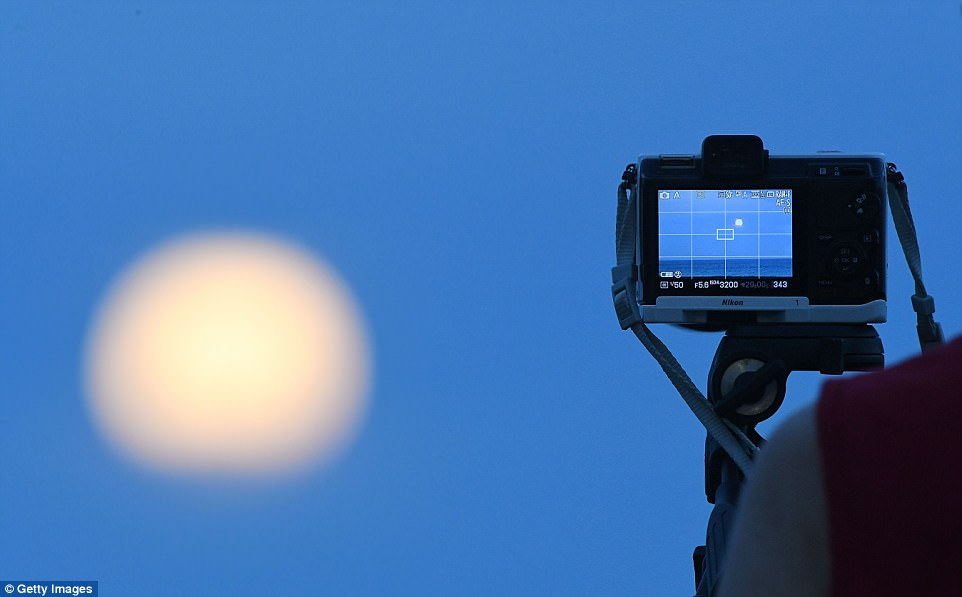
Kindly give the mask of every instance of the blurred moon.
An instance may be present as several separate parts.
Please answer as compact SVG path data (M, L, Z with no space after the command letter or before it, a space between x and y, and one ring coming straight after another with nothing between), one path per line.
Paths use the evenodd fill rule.
M152 250L124 271L105 298L93 322L88 340L85 371L89 405L93 418L109 440L129 456L154 468L178 471L250 475L290 472L330 460L354 435L365 410L369 376L369 352L359 311L345 286L330 268L301 249L267 236L239 233L215 233L186 237Z

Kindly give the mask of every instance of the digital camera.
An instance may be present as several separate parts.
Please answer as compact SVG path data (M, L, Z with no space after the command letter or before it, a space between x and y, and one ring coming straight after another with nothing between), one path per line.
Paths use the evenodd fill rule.
M618 209L618 264L613 270L613 295L622 325L627 328L632 320L657 323L733 325L743 323L876 323L886 321L885 287L886 163L882 154L769 155L758 136L718 135L705 138L700 155L643 156L625 172L631 195Z

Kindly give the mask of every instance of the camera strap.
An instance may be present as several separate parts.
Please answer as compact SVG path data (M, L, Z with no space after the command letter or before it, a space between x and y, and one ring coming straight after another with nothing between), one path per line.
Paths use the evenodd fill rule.
M715 411L713 407L692 381L686 372L664 343L643 323L639 322L631 326L632 331L656 360L695 416L702 424L708 433L725 451L732 459L743 473L747 476L752 464L752 459L759 449L747 436L744 432L732 423L721 418Z
M622 182L618 189L618 210L616 220L616 242L617 264L612 271L613 284L612 291L616 310L623 329L631 329L652 356L659 364L692 412L705 428L707 432L728 454L745 475L751 468L752 458L759 449L738 427L720 417L706 398L692 381L684 369L664 343L642 322L635 297L635 283L637 279L637 270L635 266L637 238L637 221L630 216L637 198L633 190L637 173L635 164L630 164L625 171Z
M935 305L933 297L927 293L922 277L921 260L916 229L909 206L907 186L902 175L894 163L887 163L887 181L889 204L898 237L915 284L915 294L911 297L913 309L917 315L917 331L921 348L923 352L944 343L944 338L941 326L934 318Z

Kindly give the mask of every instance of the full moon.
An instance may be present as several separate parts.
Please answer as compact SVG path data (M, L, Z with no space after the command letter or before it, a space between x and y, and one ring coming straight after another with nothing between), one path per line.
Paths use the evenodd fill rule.
M92 323L86 349L85 380L91 415L108 440L129 457L160 470L249 476L291 472L330 461L354 437L365 409L369 378L369 352L360 313L346 287L332 269L306 251L269 236L244 233L214 233L184 237L147 252L122 273L106 295Z

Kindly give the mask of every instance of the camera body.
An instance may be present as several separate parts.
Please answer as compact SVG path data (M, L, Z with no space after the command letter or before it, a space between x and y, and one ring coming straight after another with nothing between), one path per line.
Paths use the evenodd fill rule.
M634 245L627 252L619 245L619 254L633 253L630 263L621 263L613 269L613 294L623 327L629 319L647 322L725 326L747 323L876 323L886 321L885 289L886 163L882 154L821 153L813 155L769 156L758 136L720 135L705 138L700 155L640 156L636 166L637 178L629 182L633 196L619 215L621 233L634 227Z

